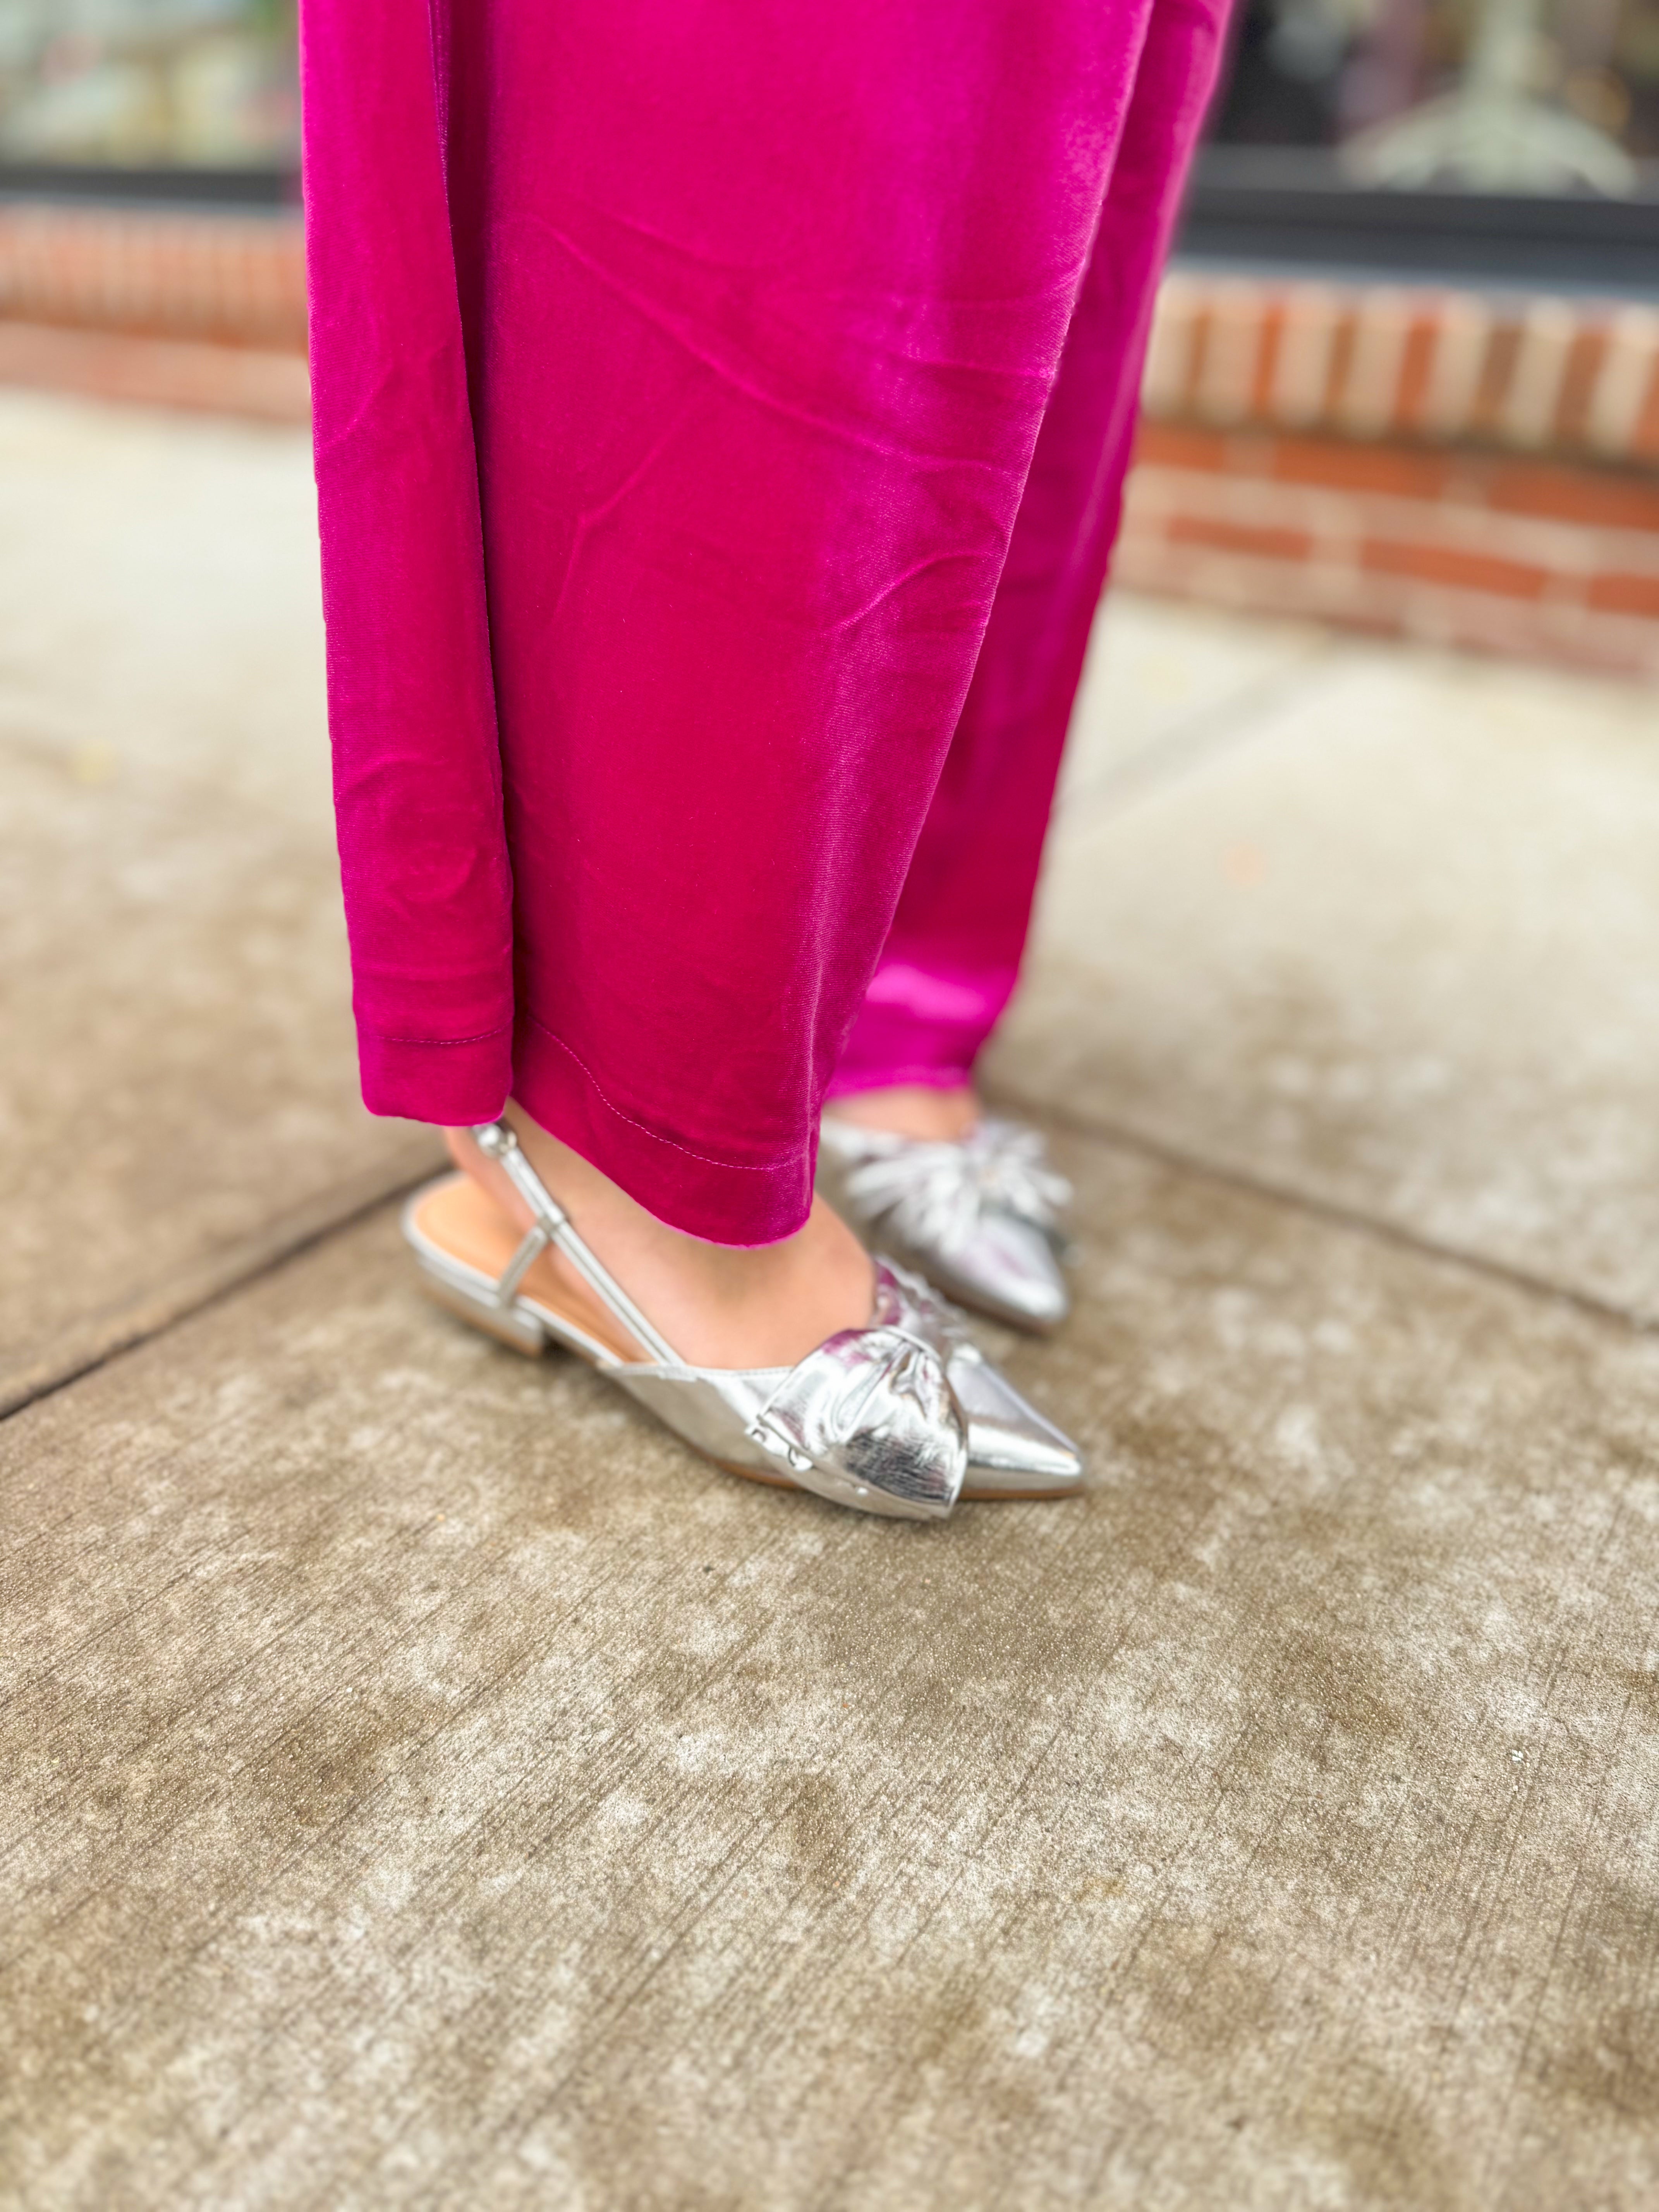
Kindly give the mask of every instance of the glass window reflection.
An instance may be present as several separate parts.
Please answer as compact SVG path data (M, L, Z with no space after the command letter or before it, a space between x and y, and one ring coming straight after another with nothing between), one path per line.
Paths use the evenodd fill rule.
M0 0L0 162L13 167L104 165L114 167L289 167L298 156L294 0Z
M1403 189L1633 198L1659 193L1659 0L1245 0L1230 77L1212 134L1220 145L1279 153L1280 173Z

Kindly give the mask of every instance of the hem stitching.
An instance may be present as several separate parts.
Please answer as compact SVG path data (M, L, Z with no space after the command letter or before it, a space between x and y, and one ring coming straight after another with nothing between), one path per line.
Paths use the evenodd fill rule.
M363 1033L380 1043L412 1048L447 1048L465 1046L510 1033L514 1025L509 1022L485 1032L459 1038L407 1038L367 1028Z
M734 1163L704 1154L656 1132L616 1104L580 1055L562 1038L530 1013L521 1017L574 1061L608 1111L655 1143L665 1146L700 1162L724 1171L750 1172L774 1175L787 1170L805 1156L799 1152L771 1164Z

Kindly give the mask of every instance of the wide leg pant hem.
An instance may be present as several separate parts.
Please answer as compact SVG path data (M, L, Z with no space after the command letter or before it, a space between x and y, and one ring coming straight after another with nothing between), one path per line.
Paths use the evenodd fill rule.
M452 1127L470 1126L496 1119L506 1103L513 1079L513 1032L509 1024L491 1032L453 1040L405 1040L359 1029L359 1056L362 1095L368 1111L378 1115L407 1118Z
M943 1089L965 1088L972 1083L974 1064L1012 993L1018 973L1012 964L998 969L962 967L951 969L893 952L890 947L873 978L843 1049L827 1095L832 1098L861 1091L909 1085Z
M649 1128L611 1102L589 1069L563 1042L529 1015L520 1013L514 1044L514 1096L537 1122L569 1146L660 1220L686 1233L726 1246L754 1247L775 1243L802 1227L811 1206L814 1161L811 1145L787 1161L754 1165L720 1161Z
M968 1089L973 1082L973 1059L962 1052L959 1041L909 1037L902 1051L896 1045L888 1057L865 1063L840 1066L825 1095L829 1100L867 1091L908 1087L947 1090ZM936 1055L927 1048L938 1045Z

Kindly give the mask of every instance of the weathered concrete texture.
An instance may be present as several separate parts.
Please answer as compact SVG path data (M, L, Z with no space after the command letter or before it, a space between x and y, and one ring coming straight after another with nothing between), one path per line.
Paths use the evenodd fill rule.
M267 1255L419 1171L434 1151L430 1138L369 1120L358 1103L331 836L307 447L292 435L181 424L6 395L0 412L0 1406L144 1330Z
M0 954L6 1050L0 1066L0 1403L122 1341L299 1236L421 1171L436 1152L430 1133L371 1121L359 1104L337 889L331 855L267 814L134 770L103 784L79 785L59 761L0 748L4 831L0 840Z
M0 1427L0 2202L42 2211L477 2204L820 2212L1081 2203L1150 2212L1635 2212L1659 2199L1659 1337L1371 1233L1385 1222L1645 1314L1659 1311L1658 738L1641 694L1388 652L1120 599L1091 659L1033 986L998 1060L1001 1081L1096 1133L1062 1147L1082 1186L1083 1300L1073 1328L1012 1364L1094 1455L1084 1501L967 1510L938 1530L868 1522L708 1471L577 1366L520 1363L418 1301L387 1212L227 1290L416 1170L431 1140L368 1121L356 1103L327 805L308 465L301 438L0 398L0 968L10 995L0 1071L0 1406L153 1328L163 1333ZM1354 1227L1229 1184L1228 1175L1351 1210ZM1157 1145L1222 1172L1159 1168Z
M706 1470L574 1364L526 1364L420 1304L382 1215L9 1423L4 1494L4 2080L14 2197L27 2206L1097 2206L1637 2211L1659 2191L1659 2003L1653 1968L1659 1826L1659 1344L1615 1324L1097 1145L1068 1148L1083 1188L1084 1304L1070 1334L1016 1361L1095 1455L1095 1486L1079 1504L969 1510L939 1529L870 1522Z
M1060 801L1063 817L1083 814L1198 767L1217 751L1243 742L1344 647L1335 632L1290 621L1267 622L1218 610L1112 592L1097 617L1068 737Z
M305 432L163 416L15 392L0 392L0 740L55 749L82 777L165 771L296 822L325 841L331 836L315 521L308 439Z
M1201 759L1176 732L1138 757L1138 780L1080 789L1057 842L1030 983L994 1064L1009 1090L1642 1312L1659 1309L1659 715L1644 690L1390 649L1353 647L1291 666L1253 715L1224 701Z

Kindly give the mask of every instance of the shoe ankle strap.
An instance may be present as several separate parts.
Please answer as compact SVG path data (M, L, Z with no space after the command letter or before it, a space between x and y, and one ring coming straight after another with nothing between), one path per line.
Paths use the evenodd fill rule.
M679 1366L684 1363L577 1233L568 1215L544 1184L508 1123L499 1121L471 1127L471 1134L483 1153L500 1165L532 1214L534 1225L519 1246L495 1287L498 1303L510 1304L526 1270L550 1244L557 1247L611 1315L637 1340L654 1362Z

